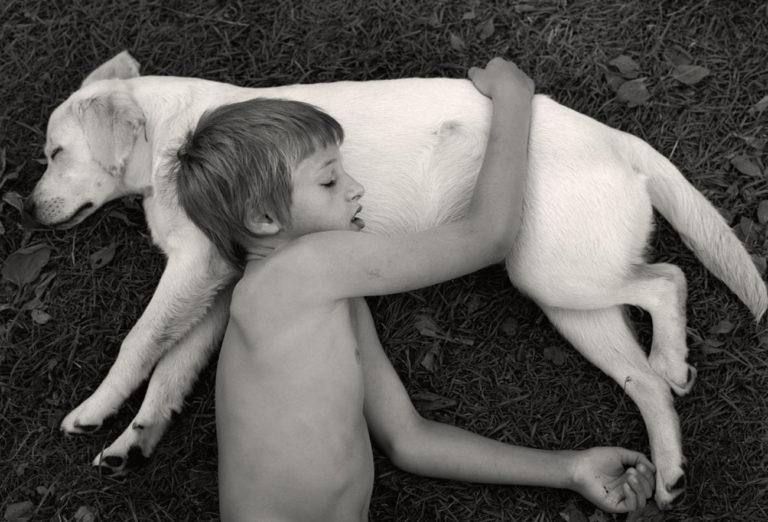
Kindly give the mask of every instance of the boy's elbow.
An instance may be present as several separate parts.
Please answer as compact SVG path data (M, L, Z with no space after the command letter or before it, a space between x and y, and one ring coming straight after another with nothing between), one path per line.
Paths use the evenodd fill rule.
M403 470L410 471L413 467L415 456L419 455L419 448L423 441L423 425L424 419L419 415L406 427L398 430L392 433L384 440L380 441L379 446L382 451L390 460L394 465Z

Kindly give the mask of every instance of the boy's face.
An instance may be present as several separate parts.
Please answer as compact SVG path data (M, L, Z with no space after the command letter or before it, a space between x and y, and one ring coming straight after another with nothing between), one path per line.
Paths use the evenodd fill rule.
M347 230L360 231L365 224L357 216L362 207L359 201L364 192L364 188L344 171L339 147L334 145L317 151L300 162L292 174L293 191L292 196L291 215L292 227L283 232L295 238L314 232L334 230Z

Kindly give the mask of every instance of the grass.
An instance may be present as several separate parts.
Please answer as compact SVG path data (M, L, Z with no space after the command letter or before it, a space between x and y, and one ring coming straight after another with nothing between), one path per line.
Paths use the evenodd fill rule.
M128 48L150 74L193 76L251 86L422 76L463 76L467 68L500 54L512 58L535 79L538 91L610 125L642 137L668 156L742 233L756 218L759 203L768 198L766 176L749 177L731 166L733 156L747 155L764 168L765 153L749 146L743 137L767 138L768 114L748 111L768 92L768 28L765 2L517 1L235 1L75 1L7 0L0 9L0 146L6 157L3 192L29 193L44 168L39 162L48 115L97 64ZM56 428L61 417L94 390L116 356L121 341L148 302L163 267L163 257L152 247L138 202L129 200L112 203L72 231L23 230L18 211L8 202L0 203L0 258L33 243L45 243L53 253L42 273L54 276L39 297L51 321L38 325L23 305L32 299L41 279L21 289L5 281L0 286L0 511L23 500L33 502L32 520L73 520L80 507L89 506L100 520L207 520L217 518L213 365L205 371L148 466L121 481L103 477L87 463L120 432L141 404L141 389L106 428L91 438L64 439ZM638 410L616 385L565 343L534 304L512 290L501 269L493 268L420 292L371 300L384 345L412 396L428 391L457 401L455 406L423 414L506 442L552 449L620 445L647 451L647 436ZM689 281L688 313L692 362L700 372L692 394L676 401L689 468L689 493L665 520L768 520L768 338L764 324L756 326L740 303L698 263L668 226L660 222L649 257L681 265ZM595 509L570 491L476 485L421 478L399 471L377 453L371 520L557 520L569 506L589 516ZM652 98L634 109L617 100L604 76L609 60L623 53L638 61ZM674 79L664 51L678 46L712 73L690 89ZM418 314L430 316L449 336L473 340L474 346L421 336L414 324ZM745 239L751 253L766 256L765 225L757 223ZM113 261L93 270L88 256L113 242L118 246ZM636 310L632 314L645 345L651 337L648 317ZM565 351L562 366L543 356L549 346ZM724 318L733 326L726 334L711 331ZM431 372L421 363L430 350L436 364Z

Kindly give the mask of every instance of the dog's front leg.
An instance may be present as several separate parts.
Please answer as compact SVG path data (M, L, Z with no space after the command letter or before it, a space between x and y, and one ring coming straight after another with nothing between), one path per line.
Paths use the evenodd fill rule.
M189 331L192 326L202 318L213 301L217 292L231 280L233 273L213 252L210 244L194 242L185 244L184 248L170 252L167 265L149 305L122 343L117 359L102 382L93 394L63 419L61 429L66 433L88 433L97 430L106 418L114 414L126 399L149 375L156 363L172 345Z
M227 321L231 290L225 290L220 293L211 307L200 322L160 359L151 376L147 391L139 411L127 429L107 448L94 459L93 464L101 467L102 473L110 475L121 475L130 469L140 466L150 457L157 444L169 426L173 413L179 413L183 407L184 398L220 343Z

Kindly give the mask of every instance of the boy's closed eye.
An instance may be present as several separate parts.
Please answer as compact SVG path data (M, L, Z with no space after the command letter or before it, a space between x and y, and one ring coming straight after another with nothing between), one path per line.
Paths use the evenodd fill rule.
M321 184L322 186L327 187L333 187L336 183L336 179L334 178L335 179L331 179Z

